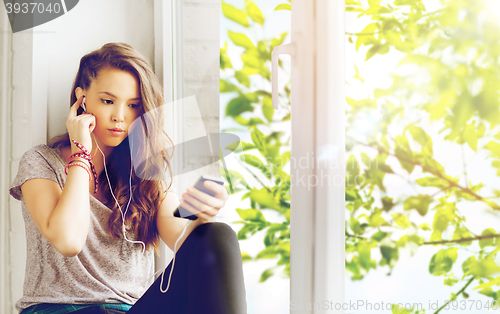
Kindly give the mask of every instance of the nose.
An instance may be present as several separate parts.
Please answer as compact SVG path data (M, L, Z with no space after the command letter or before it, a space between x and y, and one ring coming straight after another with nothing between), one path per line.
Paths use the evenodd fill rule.
M122 105L116 105L112 115L112 120L115 122L123 122L124 120L124 106Z

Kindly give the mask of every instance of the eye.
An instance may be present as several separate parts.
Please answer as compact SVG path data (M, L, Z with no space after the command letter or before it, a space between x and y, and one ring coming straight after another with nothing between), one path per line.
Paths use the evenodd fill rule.
M131 104L130 107L134 109L140 107L140 105L138 104Z
M106 99L102 99L100 100L106 104L110 104L113 102L110 100ZM107 101L111 102L109 103L105 102Z

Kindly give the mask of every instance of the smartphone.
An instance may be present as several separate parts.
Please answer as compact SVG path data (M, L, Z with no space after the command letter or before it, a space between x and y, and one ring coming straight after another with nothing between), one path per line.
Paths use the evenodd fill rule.
M220 185L224 185L224 181L222 179L212 176L206 175L202 175L196 182L194 186L197 189L203 192L212 196L216 195L210 190L205 187L203 183L207 180L209 180L216 183ZM179 205L177 209L174 211L174 216L176 217L194 220L198 219L198 217L180 205Z

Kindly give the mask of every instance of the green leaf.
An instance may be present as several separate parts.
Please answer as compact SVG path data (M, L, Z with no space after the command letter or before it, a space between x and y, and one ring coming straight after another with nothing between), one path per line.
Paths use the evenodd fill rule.
M500 144L496 142L492 141L490 141L484 146L485 148L490 150L497 158L500 158Z
M242 262L250 261L254 259L247 253L242 251L241 254L242 258Z
M265 223L267 222L260 210L249 208L251 209L244 209L236 208L236 212L237 211L239 215L243 220L257 222L266 224Z
M453 286L456 282L457 284L458 280L453 278L446 278L444 281L444 285L451 286Z
M495 274L498 274L500 272L500 268L491 257L486 257L486 258L478 262L471 265L470 268L471 274L475 276L477 278L485 278Z
M429 224L427 223L423 223L419 225L419 228L425 231L431 231L431 228Z
M361 45L372 45L379 44L379 40L378 40L374 37L374 33L379 30L378 29L378 24L376 23L372 23L368 25L357 35L356 46L356 50L358 50Z
M259 190L252 190L250 193L250 198L255 202L263 209L272 209L280 211L286 211L290 207L280 202L278 198L277 200L274 195L265 188L263 188Z
M291 5L289 4L279 4L279 5L275 7L274 11L281 10L290 10L291 12Z
M233 31L228 31L228 35L235 45L243 47L247 49L251 49L256 47L255 46L251 40L245 35L241 33L231 32Z
M259 254L255 257L258 259L263 258L274 258L278 256L279 254L275 249L274 247L266 247L265 249L258 253Z
M345 0L345 5L355 5L359 6L362 4L354 0Z
M376 268L376 263L375 261L371 259L371 253L372 245L369 244L365 242L361 242L358 247L358 251L359 261L360 266L364 268L365 270L369 270L371 268Z
M404 215L400 213L390 215L393 217L395 223L403 228L407 228L410 226L410 222L408 218Z
M395 206L395 203L393 202L393 198L392 198L385 196L381 199L383 206L383 210L387 212Z
M272 105L272 98L267 96L263 98L263 102L262 111L267 121L272 122L273 114L274 116L275 109Z
M260 278L259 282L263 282L267 280L268 278L274 274L275 270L274 266L273 268L266 269L262 274Z
M444 190L449 187L450 184L446 181L440 178L436 177L425 177L423 178L417 179L415 182L421 186L426 187L436 187L442 190Z
M221 93L225 93L235 91L239 90L238 89L236 86L226 81L227 80L220 79L220 91Z
M398 259L398 248L394 248L387 246L381 246L380 249L382 255L382 259L380 263L381 266L388 265L392 268L394 266Z
M457 252L458 248L450 248L446 249L443 249L438 252L432 256L429 266L429 272L436 276L444 275L452 269L453 264L456 260L458 256Z
M226 109L226 115L228 116L235 117L246 111L253 111L253 108L249 100L244 96L240 95L239 97L233 99L227 104Z
M238 157L239 159L252 166L262 170L265 170L266 168L263 162L256 156L249 154L240 154Z
M479 244L481 249L487 246L495 246L495 241L498 241L498 238L486 238L488 239L483 239L479 240ZM498 233L493 229L491 228L488 228L484 230L483 231L481 235L481 236L490 235L494 235Z
M263 25L265 19L261 11L254 2L247 1L246 8L248 15L252 20L261 25Z
M377 104L373 100L369 99L357 100L351 99L353 98L346 97L346 100L349 105L355 110L362 108L371 108L375 109L377 108Z
M386 44L374 44L367 52L365 61L367 61L371 58L376 54L385 54L389 51L390 47L388 43L384 43Z
M221 3L222 7L222 11L224 16L229 19L243 26L247 27L251 26L250 25L248 21L246 13L244 11L237 9L233 6L223 2Z
M475 264L477 263L476 257L475 256L471 256L465 260L462 264L462 269L464 273L464 276L467 276L471 274L471 267Z
M372 239L378 242L379 242L388 235L388 233L380 231L376 233L372 236Z
M426 154L424 155L432 156L433 154L433 146L431 137L421 128L416 126L410 126L408 128L414 140L420 144L422 148L421 153Z
M413 196L406 199L404 203L404 209L407 210L416 209L422 217L426 215L428 211L429 205L433 200L431 196L427 195L419 195L417 196Z
M454 240L457 240L466 238L470 238L472 237L469 231L465 228L457 227L454 232L453 237ZM468 241L458 243L462 246L467 246L472 244L472 240Z
M228 43L226 42L225 41L224 48L220 48L220 69L232 68L232 64L230 59L227 54Z
M250 81L246 74L244 72L240 70L241 71L236 71L235 74L236 79L242 84L247 87L250 87ZM250 99L249 99L250 101L252 100ZM248 100L248 97L247 98Z
M253 235L254 234L259 230L259 224L253 223L250 223L246 224L238 231L237 236L238 240L242 240L247 239L248 235L249 234Z

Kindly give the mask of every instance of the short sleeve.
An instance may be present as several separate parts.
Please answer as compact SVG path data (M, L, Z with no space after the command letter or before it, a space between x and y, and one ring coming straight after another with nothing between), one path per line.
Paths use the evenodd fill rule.
M47 160L41 153L42 147L38 145L25 152L22 156L20 160L17 174L10 186L9 190L11 196L18 200L22 199L21 185L28 180L36 178L43 178L52 180L58 182L56 173Z

